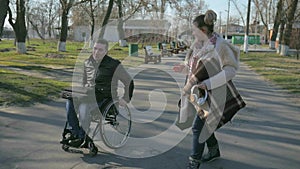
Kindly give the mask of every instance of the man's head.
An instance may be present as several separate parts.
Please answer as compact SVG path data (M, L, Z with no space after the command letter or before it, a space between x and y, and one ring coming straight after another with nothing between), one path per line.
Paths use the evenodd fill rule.
M107 54L108 48L108 41L104 39L100 39L94 44L93 51L93 58L97 61L103 60L101 59Z

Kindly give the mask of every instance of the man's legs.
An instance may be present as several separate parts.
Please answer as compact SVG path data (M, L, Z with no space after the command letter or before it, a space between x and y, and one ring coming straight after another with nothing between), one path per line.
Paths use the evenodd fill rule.
M81 139L84 139L85 133L83 129L79 126L79 122L78 120L77 113L76 113L73 101L68 99L66 103L67 119L69 126L71 127L71 131L74 136L75 139L69 141L71 145L77 146L81 146L77 144L82 144Z
M91 119L90 112L91 114L90 110L91 112L91 107L93 107L93 105L86 103L81 103L79 107L79 117L81 125L81 126L85 132L86 130L87 134L89 131Z

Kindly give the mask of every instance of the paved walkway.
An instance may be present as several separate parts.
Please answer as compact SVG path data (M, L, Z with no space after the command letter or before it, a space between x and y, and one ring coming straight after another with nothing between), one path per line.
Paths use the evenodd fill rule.
M141 154L150 157L142 158L132 158L121 155L116 152L108 152L103 147L99 147L99 154L93 158L81 153L67 153L62 150L59 143L61 132L65 122L64 100L60 99L55 102L44 104L38 104L31 107L12 107L0 109L0 169L77 169L81 168L92 169L109 168L132 169L185 169L187 158L190 152L191 136L190 132L173 147L163 152L160 147L164 148L178 138L171 137L156 141L155 145L151 142L143 149L138 146L134 147L129 144L119 151L136 155ZM241 68L235 80L238 88L247 103L247 107L240 111L231 124L226 125L215 133L220 143L222 158L210 163L204 164L199 168L204 169L298 169L300 165L299 157L300 149L300 108L299 103L273 85L269 83L249 69L246 65L241 64ZM162 115L152 123L139 124L134 127L133 135L136 139L144 136L155 136L173 123L176 117L176 103L179 97L178 86L183 84L184 76L172 72L172 65L182 61L176 56L168 58L163 58L162 64L152 64L144 65L138 70L131 70L131 73L141 71L151 67L138 80L138 91L134 102L142 113L147 113L150 105L144 105L140 102L143 98L139 92L143 93L150 89L149 100L154 95L154 100L161 99L155 95L163 90L168 101L166 108ZM154 84L165 88L150 88ZM151 89L158 92L151 93ZM172 134L178 134L177 130Z

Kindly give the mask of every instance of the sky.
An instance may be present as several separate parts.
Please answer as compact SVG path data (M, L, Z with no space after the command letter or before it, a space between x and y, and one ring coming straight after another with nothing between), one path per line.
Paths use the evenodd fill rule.
M228 1L229 0L205 0L205 2L208 6L208 9L211 9L213 10L218 14L218 20L221 12L221 20L223 20L223 21L227 19ZM232 1L236 1L238 6L245 16L242 17L246 18L248 0L234 0ZM236 16L240 17L236 8L232 2L231 1L229 10L230 12L230 16ZM9 23L6 20L5 25L6 26L10 27Z
M222 20L227 19L228 1L229 0L205 0L205 2L208 6L208 9L212 9L213 10L217 13L219 19L220 11L221 13L221 18ZM242 16L245 18L247 12L247 10L248 0L234 0L236 1L238 6L240 10L245 16ZM235 6L231 1L230 3L230 7L229 11L230 16L240 16Z

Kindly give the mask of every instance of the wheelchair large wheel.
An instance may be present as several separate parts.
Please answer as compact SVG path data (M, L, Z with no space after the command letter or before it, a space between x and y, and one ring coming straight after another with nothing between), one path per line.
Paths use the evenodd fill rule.
M109 148L116 149L121 147L125 144L129 137L131 129L131 114L128 107L126 106L120 106L118 101L112 101L107 104L102 114L102 117L100 121L100 131L101 137L105 145L109 147Z

